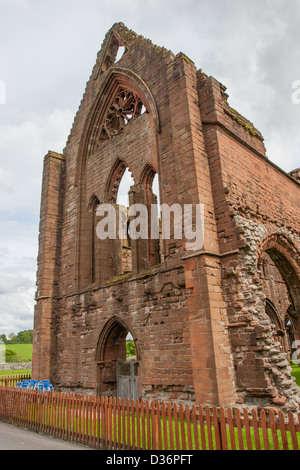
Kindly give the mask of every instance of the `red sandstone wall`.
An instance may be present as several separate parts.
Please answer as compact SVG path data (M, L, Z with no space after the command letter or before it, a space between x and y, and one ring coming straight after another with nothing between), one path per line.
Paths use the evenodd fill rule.
M234 144L233 139L229 137L223 132L218 132L218 139L220 158L223 174L224 188L228 188L229 192L226 198L233 210L267 226L272 225L274 229L282 227L285 227L293 233L299 233L300 225L300 208L299 203L300 185L281 171L262 158L252 153L238 144Z
M78 234L80 192L82 188L82 175L78 173L78 154L86 120L106 75L96 77L101 53L89 82L64 153L66 165L64 216L62 243L62 264L60 280L60 292L64 299L61 303L58 326L58 348L57 381L62 384L95 387L95 349L99 335L106 321L112 314L125 316L138 335L143 356L142 367L142 387L145 393L152 388L162 390L166 386L169 394L177 393L177 388L190 399L197 382L197 400L218 403L221 395L226 402L232 401L232 377L230 371L230 350L224 332L224 319L217 330L210 323L209 316L214 305L214 295L219 303L219 310L215 310L215 316L225 312L222 302L221 287L218 271L214 268L214 274L208 283L202 283L198 277L201 271L205 277L210 269L203 268L190 274L190 291L194 289L193 303L198 302L199 308L190 317L184 301L176 300L179 294L169 296L160 293L157 300L149 298L146 303L139 293L138 286L135 281L127 283L126 307L111 301L110 289L95 289L97 299L92 307L94 313L81 307L79 318L73 314L86 296L76 293L78 282L78 256L84 261L85 251L81 252ZM160 132L154 137L150 130L153 125L146 115L133 122L130 131L114 138L109 145L103 143L102 150L87 162L86 194L83 199L84 205L93 193L101 200L111 166L117 157L125 159L135 175L139 175L147 162L157 160L160 182L162 203L201 203L205 205L205 221L206 229L205 248L213 252L218 251L216 230L209 167L205 149L198 106L196 70L194 64L182 54L175 57L164 49L158 48L149 41L140 40L133 43L129 53L125 54L117 66L126 68L140 76L152 93L158 110ZM166 260L162 269L173 269L177 262L170 264L172 258L180 257L181 241L165 241ZM139 319L155 308L157 320L140 328ZM222 353L213 346L221 327L223 348ZM166 327L164 317L174 301L176 303ZM201 326L201 332L193 327L195 320L201 325L204 317L206 326ZM191 356L197 365L191 378ZM189 277L190 263L185 263L185 275ZM157 274L160 284L165 275ZM139 306L136 314L132 316L135 311L135 301ZM219 386L217 386L216 370L219 378ZM82 326L74 329L75 322ZM70 312L70 303L75 305ZM157 153L154 157L155 145Z
M62 387L96 390L97 382L97 347L100 334L108 320L118 316L136 336L140 362L141 393L145 397L196 401L203 404L232 404L237 396L240 403L248 397L268 397L279 399L280 386L275 379L275 366L263 356L270 332L267 326L261 327L261 320L265 321L264 298L256 265L260 242L268 234L284 227L299 246L299 185L266 160L262 137L252 124L229 107L225 88L219 82L196 71L194 64L183 53L176 56L118 25L115 31L124 36L129 48L114 70L127 69L128 84L139 86L154 102L149 116L144 115L128 125L124 133L101 145L97 153L87 158L88 143L96 107L101 111L99 90L108 90L107 78L113 69L107 69L109 58L105 57L110 36L108 35L89 80L64 152L65 164L64 188L59 192L63 200L63 214L54 227L57 232L62 222L62 236L56 238L58 256L53 260L61 269L52 273L50 282L58 287L52 307L52 317L45 314L45 329L55 326L57 350L49 352L38 343L39 359L36 363L40 371L45 363L51 365L56 383ZM173 240L164 241L165 261L158 269L134 275L91 284L88 260L90 256L87 228L88 213L87 205L91 196L96 196L102 202L112 166L117 158L124 159L138 180L146 163L152 162L160 175L161 203L203 203L205 208L205 243L201 253L184 253L184 242ZM40 324L42 303L38 302L36 324Z
M270 249L274 260L282 270L294 301L295 315L299 317L299 256L300 240L299 236L300 212L300 185L294 180L266 159L261 137L252 124L239 115L234 113L230 116L231 109L223 93L224 89L216 80L205 77L199 71L198 76L198 89L206 146L209 158L215 210L220 249L222 255L222 277L224 298L226 302L229 322L230 340L233 354L238 401L242 403L257 396L262 404L269 396L275 404L287 402L287 398L282 398L279 394L295 396L294 405L299 402L299 393L291 378L286 357L281 354L282 348L275 340L272 333L272 326L265 311L265 299L269 285L262 282L258 268L259 257L265 240L273 234L273 242L265 245ZM276 238L282 237L283 248L277 245ZM287 298L285 289L283 301ZM276 293L271 296L276 299Z
M155 274L121 285L116 284L108 288L102 288L94 290L89 293L76 296L66 299L65 308L66 314L60 316L59 339L59 348L60 352L56 377L57 383L63 386L91 389L96 389L97 366L96 349L99 335L106 322L114 315L124 320L131 328L138 340L137 347L140 355L141 367L141 379L144 396L151 398L161 397L193 400L193 383L190 356L189 334L186 319L186 299L189 291L177 286L178 274L177 270L159 274Z

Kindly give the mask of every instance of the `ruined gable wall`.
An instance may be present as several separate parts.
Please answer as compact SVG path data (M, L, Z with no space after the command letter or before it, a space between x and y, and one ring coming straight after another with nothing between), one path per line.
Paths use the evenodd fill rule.
M77 244L78 230L77 224L80 207L80 188L82 175L77 175L80 145L86 123L102 85L105 81L109 71L97 76L101 60L101 54L99 54L98 59L86 88L86 90L77 114L64 152L66 163L64 218L62 254L62 270L61 274L63 281L61 291L71 293L77 291L76 278L76 260L74 253L78 248ZM166 85L167 80L166 73L168 61L172 60L172 55L164 49L158 48L149 41L138 36L133 42L129 51L125 53L121 59L116 65L136 73L146 83L154 97L159 113L162 128L161 143L163 147L165 138L170 146L170 135L169 126L168 91ZM159 173L165 174L165 181L161 183L168 186L170 177L173 182L173 188L176 183L175 168L171 161L171 155L168 154L168 172L164 172L163 163ZM109 174L104 175L104 169L108 168L109 161L107 161L104 168L100 170L105 180L101 179L101 188L105 187ZM114 155L117 157L121 159L122 155ZM93 186L92 181L90 190ZM96 194L100 191L97 189Z
M190 358L191 354L186 317L186 292L177 282L183 271L183 266L176 268L176 264L163 266L154 276L154 288L150 290L150 294L145 294L144 289L146 280L133 279L123 288L122 284L98 286L87 286L79 292L76 291L76 266L77 228L79 209L79 199L80 179L76 182L76 167L79 147L85 122L101 85L106 77L105 73L94 81L96 66L89 82L64 153L66 161L64 220L62 243L62 262L60 292L61 296L57 333L58 342L56 375L55 382L62 387L80 389L96 390L97 367L96 360L96 349L99 335L106 322L114 315L124 319L137 334L142 363L141 379L144 396L194 400L194 391ZM167 69L168 64L174 57L167 51L157 48L149 41L139 38L117 65L140 75L152 92L159 112L161 129L159 136L159 147L161 151L159 163L159 170L164 202L177 202L177 175L178 167L174 161L172 135L170 117ZM92 193L102 198L111 167L115 158L124 158L135 173L139 175L145 163L153 159L153 122L148 115L144 115L129 125L124 133L114 138L109 145L103 143L103 154L94 155L87 163L87 188L85 204ZM179 94L176 99L179 104L181 98Z

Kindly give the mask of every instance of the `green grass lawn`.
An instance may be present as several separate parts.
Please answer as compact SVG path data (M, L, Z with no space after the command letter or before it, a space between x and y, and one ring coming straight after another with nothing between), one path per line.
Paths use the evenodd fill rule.
M15 361L18 362L31 362L32 360L32 351L33 345L31 344L8 344L7 343L6 348L11 350L15 352L18 356L15 356ZM19 369L21 370L0 370L0 376L21 375L31 373L31 370L23 370Z
M15 352L16 352L18 358L18 362L31 362L32 360L32 351L33 345L31 344L7 344L5 349L9 349Z
M300 387L300 365L295 365L291 363L291 366L293 370L291 374L292 376L296 378L296 382L299 387Z
M21 370L0 370L0 376L5 377L16 375L18 376L20 375L31 374L31 369L27 370L19 369Z

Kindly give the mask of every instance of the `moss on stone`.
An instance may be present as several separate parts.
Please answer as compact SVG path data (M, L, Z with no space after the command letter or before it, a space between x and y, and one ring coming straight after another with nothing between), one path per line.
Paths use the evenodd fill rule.
M110 280L106 283L106 287L109 287L114 285L118 285L128 281L132 276L132 272L128 272L121 275L116 276Z

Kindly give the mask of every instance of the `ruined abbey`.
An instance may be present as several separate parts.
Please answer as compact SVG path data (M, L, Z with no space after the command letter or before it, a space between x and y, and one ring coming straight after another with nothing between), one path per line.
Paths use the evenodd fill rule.
M182 53L176 55L131 31L121 23L116 23L107 33L88 82L63 153L50 152L45 156L42 188L36 302L34 326L33 379L50 379L56 388L102 395L196 403L204 405L259 405L277 407L286 411L300 411L300 392L291 375L290 361L300 334L300 168L288 174L267 159L263 136L248 120L231 107L225 86L196 67L192 60ZM103 203L119 209L118 195L124 176L129 173L132 179L128 194L129 204L142 204L147 208L158 201L171 207L175 204L203 207L204 242L200 249L187 250L187 240L178 238L171 223L170 237L132 239L127 232L122 239L98 238L96 229L99 219L97 208ZM130 361L126 357L126 340L134 340L135 356ZM154 191L154 180L160 190Z

